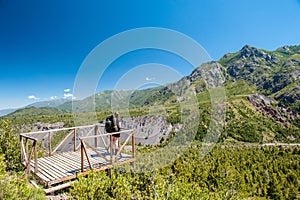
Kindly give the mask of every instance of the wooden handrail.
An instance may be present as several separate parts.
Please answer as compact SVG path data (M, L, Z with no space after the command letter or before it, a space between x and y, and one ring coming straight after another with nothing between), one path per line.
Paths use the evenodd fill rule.
M21 136L28 139L33 140L37 140L37 138L32 137L25 135L21 135L20 133L20 137Z
M45 135L48 139L48 150L43 149L43 151L47 153L49 157L50 156L53 155L66 141L73 133L74 135L74 146L73 150L75 151L79 149L80 145L80 143L77 147L77 130L80 129L85 130L83 129L91 128L93 128L88 131L87 135L90 136L91 132L97 134L99 131L99 127L104 127L104 125L102 124L94 124L96 125L91 125L85 126L66 128L49 130L45 131L41 131L25 133L21 133L20 136L20 141L25 139L26 143L26 151L24 145L20 145L21 152L25 154L21 155L21 159L22 163L29 156L25 157L26 154L24 153L28 151L28 140L36 141L40 141L40 139L45 137ZM65 131L67 130L71 130L71 132L64 137L55 148L52 145L52 134L56 133L60 131ZM41 137L35 137L34 134L42 134ZM96 137L95 139L95 143L97 144L96 140L98 139Z
M73 139L74 145L72 150L77 151L80 147L81 151L81 170L83 173L85 169L85 162L87 162L90 169L93 169L92 163L93 159L92 159L89 151L95 152L99 156L112 165L122 162L115 158L117 158L125 148L129 141L132 140L132 155L135 159L135 132L133 129L110 133L106 133L103 124L97 124L93 125L77 127L58 129L44 131L25 133L21 133L20 136L21 162L26 167L25 171L27 175L33 170L36 174L38 171L38 141L45 137L48 139L49 145L45 150L45 148L41 149L46 152L48 150L47 154L50 156L55 154L69 139ZM128 134L124 142L118 150L118 152L113 152L113 145L112 140L114 134ZM72 130L66 133L64 138L60 141L56 147L52 147L52 134L56 133L60 131L65 131L68 130ZM108 151L110 148L110 157L103 154L97 149L98 145L102 139L101 145ZM84 137L80 137L81 133L78 136L78 131L82 131L79 129L83 129ZM36 135L39 136L35 138L33 134L38 134L40 133L43 135ZM78 144L78 138L80 142Z
M30 137L27 135L31 135L41 133L55 132L67 130L78 129L90 128L95 126L95 124L93 125L84 126L72 127L68 128L52 129L44 131L37 131L33 132L21 133L19 134L25 137ZM104 125L102 124L97 124L97 126L104 127Z
M136 151L135 142L136 144L135 137L135 130L131 129L133 130L127 130L123 131L104 134L94 136L82 137L79 138L81 142L81 165L82 173L84 170L84 155L87 157L88 163L89 161L88 155L86 149L86 145L100 157L104 158L106 161L110 161L111 164L113 164L116 160L117 157L120 156L121 153L124 148L128 143L131 138L132 140L132 153L133 153L132 157L135 158L136 156ZM98 152L97 151L95 147L94 147L86 141L84 140L91 139L100 137L102 138L106 136L109 136L110 140L109 149L110 147L110 160L109 160L102 155ZM129 131L130 133L122 145L118 150L118 151L115 156L113 152L113 147L112 136L115 134L120 133L128 133Z
M122 134L126 133L131 132L134 130L132 129L128 130L126 130L118 132L106 133L107 134L96 135L90 136L82 137L78 138L81 140L90 139L97 137L103 137L112 135L117 134Z

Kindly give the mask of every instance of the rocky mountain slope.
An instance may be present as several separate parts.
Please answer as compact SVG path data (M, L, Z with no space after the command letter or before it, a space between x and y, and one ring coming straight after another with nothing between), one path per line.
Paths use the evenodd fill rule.
M210 93L208 92L211 88L224 86L227 98L226 105L226 117L225 127L220 140L227 140L251 142L271 142L275 141L296 142L300 142L300 50L300 46L285 46L273 51L268 51L247 45L239 51L235 53L229 53L225 55L218 61L206 63L196 69L189 75L174 83L150 89L133 91L104 91L80 101L73 102L73 111L71 102L67 102L58 106L60 109L55 111L61 115L61 109L70 111L81 112L88 112L93 110L94 106L99 113L105 114L109 109L112 102L112 96L116 95L119 99L130 97L130 107L135 116L146 116L150 107L154 105L160 105L166 108L167 117L166 121L172 124L176 124L181 121L181 114L178 108L181 101L185 101L189 96L185 93L188 88L193 88L193 95L196 95L199 103L199 111L201 118L196 139L202 139L205 135L209 125L211 117ZM15 117L16 113L10 116Z
M300 111L299 105L300 97L300 46L285 46L273 51L267 51L246 45L239 52L232 54L227 54L218 62L226 69L226 73L228 76L228 80L232 81L241 80L246 80L249 85L256 85L260 92L275 98L277 100L282 103L292 107Z

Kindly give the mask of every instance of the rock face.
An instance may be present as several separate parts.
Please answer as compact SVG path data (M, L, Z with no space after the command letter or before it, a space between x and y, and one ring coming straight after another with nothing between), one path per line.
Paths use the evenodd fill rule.
M294 110L283 105L276 106L276 107L271 105L274 104L278 103L276 100L266 96L259 94L256 94L252 95L248 95L247 99L256 109L258 111L262 113L266 116L273 119L274 120L281 123L288 123L289 120L293 120L300 117Z
M64 123L62 122L57 122L52 124L48 123L44 123L38 122L34 124L34 127L39 131L44 131L53 129L57 129L62 128L64 127Z
M277 100L278 100L289 103L294 103L298 101L300 101L300 85L298 85L293 88L284 92L284 93L276 95L275 98Z
M265 81L267 81L270 73L274 65L278 64L280 61L275 55L271 55L267 53L262 50L246 45L240 51L237 56L232 58L226 63L227 71L232 78L233 76L233 80L241 79L245 79L251 84L255 84L261 89L263 89Z
M270 63L268 64L276 64L280 62L280 60L274 56L264 52L264 51L261 50L251 46L247 45L245 45L242 49L239 58L245 59L246 58L253 58L252 60L257 63L258 61L259 60L254 58L259 58L264 60L268 62Z
M167 123L166 117L146 116L141 116L139 117L129 118L125 118L121 120L122 127L126 129L135 129L136 131L136 140L137 144L150 145L154 145L159 144L159 143L162 138L166 139L171 131L176 128L178 129L179 127L180 126L174 127L169 123Z
M186 92L193 90L195 93L199 93L205 91L205 90L214 88L223 85L225 81L225 78L223 73L224 69L220 63L214 61L213 62L209 62L204 64L197 68L189 75L183 78L177 82L170 84L167 87L171 89L177 96L184 96Z
M227 71L228 75L226 79L230 81L245 80L251 85L256 85L258 90L263 92L265 94L269 95L273 94L276 100L279 101L288 106L292 105L292 107L297 108L300 112L299 104L300 106L300 84L299 86L300 78L300 46L284 46L272 52L263 50L246 45L239 52L232 54L227 54L219 61Z

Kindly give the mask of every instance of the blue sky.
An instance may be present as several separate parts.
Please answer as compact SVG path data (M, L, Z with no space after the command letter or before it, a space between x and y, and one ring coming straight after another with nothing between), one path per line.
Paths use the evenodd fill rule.
M191 37L204 47L213 60L217 60L226 53L238 51L246 44L269 50L273 50L284 45L300 45L300 0L294 0L166 0L132 0L128 1L106 0L83 1L69 0L0 0L0 88L1 92L0 103L0 109L19 107L38 101L71 96L76 75L82 63L88 54L100 43L112 36L126 30L143 27L162 27L178 31ZM97 92L106 89L112 89L114 83L125 73L133 67L146 63L153 62L171 66L183 75L189 74L193 68L183 60L165 52L146 50L122 56L112 64L104 74L103 80L99 82Z

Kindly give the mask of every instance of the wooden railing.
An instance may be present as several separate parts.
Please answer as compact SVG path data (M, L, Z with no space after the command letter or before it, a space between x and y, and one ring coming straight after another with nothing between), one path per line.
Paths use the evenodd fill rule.
M45 131L41 131L25 133L21 133L20 136L21 162L25 167L25 174L29 174L31 166L31 161L34 161L33 171L36 173L38 172L38 156L42 157L54 155L65 143L69 141L73 142L72 149L68 149L67 151L76 151L80 149L80 145L86 153L86 146L94 150L96 146L97 148L99 143L99 137L102 141L102 145L104 143L106 149L108 150L112 144L105 142L104 138L111 134L105 134L104 125L96 124L97 125L84 126L68 128L57 129L53 129ZM64 137L60 142L54 145L52 143L53 139L57 133L63 131L69 132ZM38 143L43 141L47 141L45 147ZM87 140L93 138L94 140L94 145L91 145L90 141ZM124 133L129 131L123 131L119 133ZM39 155L43 151L43 156ZM131 136L135 135L132 131ZM83 131L85 133L78 134ZM131 140L135 142L135 138ZM83 153L82 156L81 160L83 160ZM89 157L86 155L87 159ZM125 141L128 142L128 140Z
M21 155L21 162L25 167L25 174L29 174L30 172L30 163L34 153L34 171L36 174L38 169L37 162L37 139L29 137L30 136L23 137L25 136L20 135L20 139ZM29 150L29 144L31 140L31 150ZM25 141L25 147L24 144L24 139Z
M105 161L110 163L110 165L117 164L120 162L117 158L120 156L125 147L129 142L131 139L132 157L132 158L136 158L136 138L135 136L136 134L134 130L125 130L119 132L109 133L98 135L83 137L80 138L81 144L81 172L84 172L84 159L86 156L90 169L93 169L89 156L87 152L87 147L89 148L100 157L104 159ZM96 148L87 141L87 139L93 139L97 140L97 138L101 138L101 139L104 144L106 149L109 154L109 159L105 156L98 152ZM128 134L127 138L125 140L120 148L118 148L118 152L114 155L113 149L113 145L112 138L114 134L120 134L120 135L124 134ZM109 138L109 142L107 144L107 142L108 137Z

